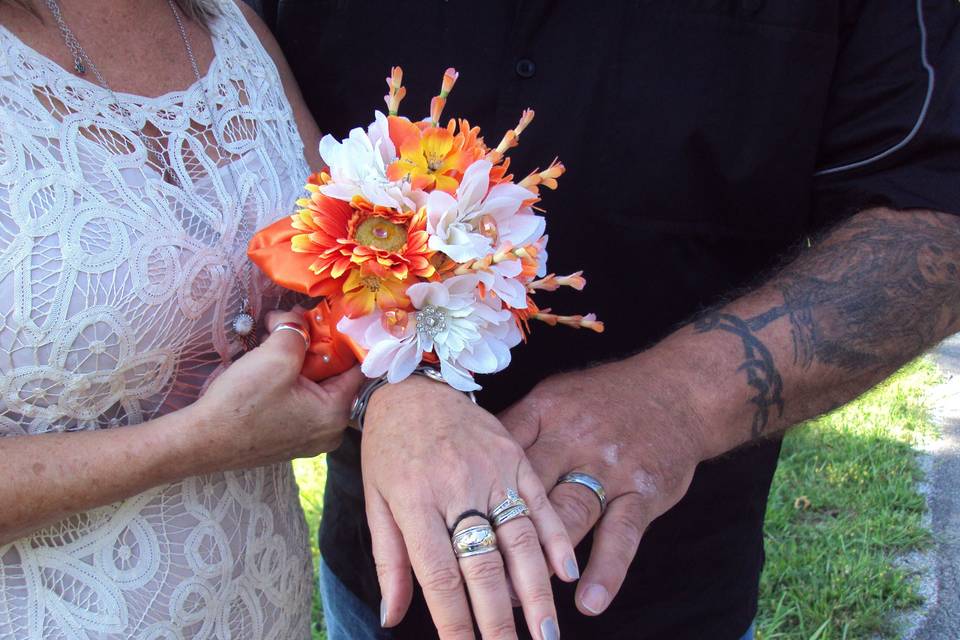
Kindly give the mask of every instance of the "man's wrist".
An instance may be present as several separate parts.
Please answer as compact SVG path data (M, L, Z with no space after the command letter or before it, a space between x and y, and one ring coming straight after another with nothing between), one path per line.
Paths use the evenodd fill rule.
M731 387L732 377L727 372L728 358L737 357L724 344L717 344L717 338L695 334L688 328L683 328L651 348L631 358L641 374L657 381L658 393L670 405L665 407L678 422L677 428L689 437L701 461L719 456L741 445L747 440L741 423L744 400L741 389Z

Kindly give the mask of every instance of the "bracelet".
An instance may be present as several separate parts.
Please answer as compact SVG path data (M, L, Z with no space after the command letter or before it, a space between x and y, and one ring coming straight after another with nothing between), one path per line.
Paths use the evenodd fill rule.
M370 398L375 391L388 383L386 375L367 381L360 390L351 407L349 418L349 424L362 432L365 415ZM419 375L440 383L447 384L439 370L431 366L425 365L420 365L413 371L413 375ZM477 401L474 391L464 392L476 405Z

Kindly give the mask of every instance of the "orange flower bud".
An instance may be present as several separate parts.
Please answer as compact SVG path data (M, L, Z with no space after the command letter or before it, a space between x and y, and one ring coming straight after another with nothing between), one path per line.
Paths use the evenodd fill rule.
M460 74L452 67L446 70L442 81L442 85L440 93L440 97L445 98L448 96Z

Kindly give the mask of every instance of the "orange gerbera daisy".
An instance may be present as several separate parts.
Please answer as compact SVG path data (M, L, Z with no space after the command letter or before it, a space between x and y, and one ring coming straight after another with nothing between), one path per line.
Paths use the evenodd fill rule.
M349 276L355 279L349 283L355 288L357 278L350 272L368 263L378 266L372 271L368 268L366 274L384 278L388 275L398 281L405 281L410 275L427 280L435 275L435 268L431 260L435 252L429 249L425 212L402 212L389 208L375 205L357 195L350 203L325 196L315 184L308 184L309 198L300 199L297 203L301 208L292 217L292 228L302 232L291 239L293 252L317 254L309 268L313 273L336 281L346 289Z

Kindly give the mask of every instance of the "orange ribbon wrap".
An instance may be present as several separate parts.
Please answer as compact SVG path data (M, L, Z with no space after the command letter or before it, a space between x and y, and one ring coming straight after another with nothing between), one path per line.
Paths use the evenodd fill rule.
M338 288L331 278L320 278L309 269L315 258L313 254L292 252L291 239L302 232L292 228L291 217L285 217L255 234L248 245L248 256L272 281L285 288L311 297L328 296L336 292ZM337 331L336 325L344 315L339 305L323 300L314 308L304 313L304 325L311 337L302 372L308 378L319 381L346 371L363 359L365 352L349 338Z

